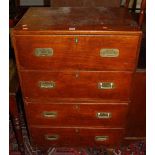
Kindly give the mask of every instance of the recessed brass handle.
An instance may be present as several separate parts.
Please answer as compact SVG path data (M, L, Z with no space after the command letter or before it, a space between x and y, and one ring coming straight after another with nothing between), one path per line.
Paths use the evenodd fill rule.
M51 48L36 48L34 52L35 54L35 56L40 57L49 57L53 56L53 49Z
M102 119L108 119L112 117L112 114L109 112L97 112L96 115L97 118Z
M55 141L59 139L59 135L45 135L45 139L49 141Z
M109 137L107 136L95 136L95 141L107 141Z
M42 89L54 89L56 85L55 82L51 81L39 81L39 87Z
M118 57L119 55L119 49L103 48L100 50L100 56L103 57Z
M115 87L115 83L113 82L99 82L98 85L98 89L114 89Z
M56 118L57 116L57 112L51 111L44 111L43 114L44 117L49 118Z

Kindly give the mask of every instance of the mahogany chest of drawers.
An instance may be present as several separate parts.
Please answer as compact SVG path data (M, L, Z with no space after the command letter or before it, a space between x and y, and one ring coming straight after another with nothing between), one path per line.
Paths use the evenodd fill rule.
M128 111L128 107L130 103L130 95L133 75L136 67L141 39L141 33L135 21L131 17L126 9L122 8L106 8L102 7L94 8L76 8L62 7L60 8L30 8L14 29L12 34L12 38L15 50L16 59L22 90L27 121L31 142L35 146L39 148L45 149L51 146L101 146L99 145L113 146L119 144L124 136Z

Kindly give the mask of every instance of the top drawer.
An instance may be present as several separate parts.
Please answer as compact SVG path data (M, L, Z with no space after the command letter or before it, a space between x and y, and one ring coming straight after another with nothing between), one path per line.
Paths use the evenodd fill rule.
M130 70L134 69L137 55L139 39L139 36L133 35L74 35L76 36L70 35L42 35L30 36L24 35L26 36L15 36L15 43L17 60L19 64L20 69L37 70L85 70Z

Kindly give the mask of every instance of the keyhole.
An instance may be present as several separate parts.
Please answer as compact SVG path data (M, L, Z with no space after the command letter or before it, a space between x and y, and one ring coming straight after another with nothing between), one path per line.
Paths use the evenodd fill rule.
M75 109L77 109L78 111L79 107L78 105L77 105L75 105Z
M75 76L77 79L79 77L79 73L76 73Z
M75 37L75 42L77 45L78 41L78 37Z
M76 128L75 131L77 133L79 133L79 129Z

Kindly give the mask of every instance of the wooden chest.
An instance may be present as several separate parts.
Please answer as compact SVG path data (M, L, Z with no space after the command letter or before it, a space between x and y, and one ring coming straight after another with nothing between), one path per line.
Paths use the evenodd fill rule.
M136 67L141 39L141 33L136 23L131 17L126 9L122 8L106 8L102 7L86 8L76 8L62 7L60 8L30 8L25 15L17 25L13 31L12 38L14 44L16 59L24 101L26 115L31 142L35 146L42 149L45 149L51 146L98 146L103 145L110 146L114 146L120 143L124 135L126 126L126 120L128 112L128 108L130 101L130 95L133 75Z

